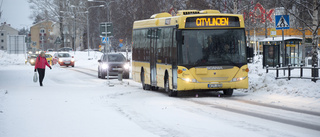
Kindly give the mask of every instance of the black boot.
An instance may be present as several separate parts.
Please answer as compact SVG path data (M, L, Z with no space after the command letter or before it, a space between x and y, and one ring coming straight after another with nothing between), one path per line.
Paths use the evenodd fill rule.
M40 82L40 86L43 86L42 82L41 84Z

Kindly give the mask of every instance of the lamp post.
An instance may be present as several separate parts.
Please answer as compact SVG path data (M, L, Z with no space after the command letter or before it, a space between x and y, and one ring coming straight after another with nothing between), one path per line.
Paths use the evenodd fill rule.
M116 2L114 1L108 1L110 2L104 1L92 1L88 0L88 2L96 2L105 3L107 8L108 8L108 9L107 9L109 13L108 13L107 17L107 21L110 21L109 16L110 10L109 9L109 5L113 2Z
M86 13L87 11L87 40L88 52L88 56L90 56L90 55L89 48L90 50L89 41L89 20L88 16L89 14L89 10L90 8L99 7L104 7L104 5L100 5L98 6L92 6L88 7Z

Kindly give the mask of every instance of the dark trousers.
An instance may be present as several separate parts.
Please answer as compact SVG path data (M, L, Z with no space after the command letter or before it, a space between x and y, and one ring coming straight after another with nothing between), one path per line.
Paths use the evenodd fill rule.
M39 76L39 82L41 86L45 75L45 69L41 69L39 68L37 69Z

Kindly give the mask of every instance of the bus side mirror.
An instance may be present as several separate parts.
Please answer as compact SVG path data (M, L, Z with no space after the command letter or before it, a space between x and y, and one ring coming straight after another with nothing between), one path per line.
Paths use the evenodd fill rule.
M250 64L251 62L252 64L254 55L253 51L254 51L252 47L247 47L247 59Z
M249 58L255 57L254 56L254 52L253 54L254 49L251 47L247 47L247 54Z
M182 31L177 29L176 34L176 41L180 42L181 40L182 42Z

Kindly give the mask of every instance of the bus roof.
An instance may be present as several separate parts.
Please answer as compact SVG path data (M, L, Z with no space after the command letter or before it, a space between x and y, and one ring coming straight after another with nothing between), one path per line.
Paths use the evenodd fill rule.
M244 28L244 20L242 15L238 14L230 14L220 13L219 11L215 10L205 10L201 11L195 10L179 10L177 16L172 16L168 13L160 13L152 15L150 19L141 20L137 21L134 22L133 29L149 28L158 27L174 26L179 25L179 29L195 29L195 28L199 29L203 29L224 28ZM224 17L237 17L239 21L239 26L217 26L219 27L212 26L192 27L188 27L186 26L186 22L187 18L196 18L197 17L201 17L210 19L208 20L203 20L203 22L205 22L209 21L209 23L211 19L211 24L213 19L214 20L223 19L217 22L223 22L225 21ZM213 17L215 18L211 18L209 17ZM195 21L195 19L194 19L194 23Z

